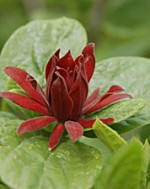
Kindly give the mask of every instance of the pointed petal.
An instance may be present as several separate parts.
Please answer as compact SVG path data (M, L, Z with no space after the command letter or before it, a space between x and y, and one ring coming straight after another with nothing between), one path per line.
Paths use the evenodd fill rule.
M101 101L92 107L87 111L86 112L85 114L87 114L97 111L110 105L115 102L116 102L121 99L128 98L132 98L132 96L128 94L124 93L126 94L113 94Z
M66 83L68 91L69 91L70 87L71 83L70 85L70 80L68 70L67 70L63 68L57 67L57 70L59 73L64 79Z
M125 91L123 88L118 85L112 85L107 92L107 93L111 93L115 92L116 93Z
M123 88L117 85L112 85L108 90L108 91L101 96L101 101L107 98L114 93L119 93L125 91Z
M85 118L78 120L78 124L79 123L83 126L81 127L88 128L92 128L93 125L95 121L95 119L83 119Z
M69 135L71 140L74 142L77 140L79 140L77 139L83 135L83 126L82 128L81 124L78 123L73 121L66 121L65 123L65 127Z
M14 93L10 92L1 92L0 95L0 97L2 97L6 98L10 100L16 104L26 109L31 110L35 112L41 113L47 115L49 115L49 113L48 109L33 99L29 97Z
M100 89L100 87L96 89L95 89L91 95L87 98L84 104L84 107L88 105L89 104L98 97Z
M105 124L109 124L114 122L115 121L114 118L106 118L104 119L99 119Z
M23 70L19 68L10 66L8 66L4 68L4 72L20 86L23 90L33 98L35 99L42 104L45 105L45 101L41 95L40 95L36 89L36 87L34 88L32 84L28 79L29 77L33 79L35 82L35 79L33 77ZM38 86L42 92L42 93L44 97L44 93L38 83L36 81L36 86Z
M110 96L115 95L119 95L118 93L122 92L123 90L124 92L124 89L117 85L113 85L108 89L109 90L102 95L100 96L97 96L97 99L95 94L95 96L95 100L94 97L90 102L89 99L90 98L92 97L88 97L85 104L84 105L83 109L82 110L82 114L80 115L88 114L89 112L92 108L97 106L97 104L99 104L106 99L109 99ZM132 98L132 97L130 94L128 97ZM94 93L96 91L92 92ZM93 95L94 95L94 94L91 94Z
M57 57L55 56L56 55L52 56L48 63L46 67L46 74L45 72L46 78L46 97L50 105L51 100L50 97L50 95L52 82L54 77L54 73L56 68L57 61Z
M88 86L88 79L86 73L84 62L84 56L82 55L80 55L80 57L78 61L78 66L81 70L81 74L84 79L87 83Z
M93 74L95 68L95 64L94 49L94 43L90 43L83 49L82 53L84 56L84 64L85 70L88 80L89 82Z
M79 55L75 60L75 64L78 65L79 65L82 61L84 65L84 58L83 54Z
M59 60L59 61L57 65L60 67L67 69L69 67L72 71L74 69L75 63L74 59L72 57L70 50L60 59Z
M56 56L58 52L58 55L60 50L59 49L57 53L57 50L54 55L50 58L46 66L45 73L45 77L47 81L49 74L52 74L53 70L55 70L56 65L59 60L58 56Z
M92 128L93 125L95 121L95 119L83 119L85 118L78 120L78 124L79 123L83 126L81 127L88 128ZM112 118L108 118L104 119L100 119L103 123L108 124L115 122L114 121L114 119Z
M59 60L60 49L60 47L57 51L56 49L55 55Z
M42 116L40 117L35 118L31 119L30 119L22 123L19 127L17 132L19 133L17 134L21 134L29 131L40 129L57 120L56 119L56 118L49 116Z
M84 104L88 94L88 84L86 80L82 75L82 70L79 70L77 73L76 81L74 83L69 93L70 96L73 102L73 106L72 110L70 114L70 119L73 120L77 120L80 115Z
M51 150L55 148L59 142L61 137L63 133L65 128L63 124L61 123L60 123L56 125L51 134L49 144L49 150Z
M87 113L91 108L95 106L101 101L101 97L96 97L98 98L93 99L93 101L90 101L92 102L83 107L82 111L81 116L87 114Z
M45 106L46 105L50 111L50 105L46 98L46 96L43 90L39 84L37 82L32 76L28 76L27 79L31 84L33 87L42 98L44 101L44 103L41 103ZM37 100L36 98L35 100Z
M90 108L94 106L101 100L101 96L98 96L100 88L100 87L96 89L95 90L87 99L84 105L82 110L82 114L81 115L87 114L86 113Z
M63 122L68 119L70 112L72 109L72 100L69 95L68 93L66 84L64 79L58 72L57 74L58 78L53 82L51 89L52 108L54 114L57 119L61 122Z

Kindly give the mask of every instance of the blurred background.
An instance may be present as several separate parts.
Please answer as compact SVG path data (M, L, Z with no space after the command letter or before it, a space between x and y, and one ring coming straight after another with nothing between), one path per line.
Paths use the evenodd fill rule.
M135 56L150 57L150 0L83 0L69 0L71 1L63 0L0 0L0 51L4 44L11 34L19 27L23 25L32 20L39 19L50 19L57 18L63 16L67 16L79 20L85 28L87 32L89 42L94 41L96 44L96 56L98 60L115 56Z

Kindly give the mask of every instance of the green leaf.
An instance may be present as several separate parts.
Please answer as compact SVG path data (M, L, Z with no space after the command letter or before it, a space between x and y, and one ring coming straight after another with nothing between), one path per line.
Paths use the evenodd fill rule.
M1 119L8 120L13 119L17 119L17 118L14 114L7 112L0 111L0 121Z
M101 155L102 153L103 161L103 165L104 167L106 163L107 166L107 160L110 156L112 154L112 150L111 152L109 148L108 150L108 148L102 141L97 138L91 138L83 136L78 140L81 142L85 144L93 147L100 151Z
M141 98L145 100L146 100L147 104L140 112L125 121L113 125L113 129L115 129L120 132L124 132L128 130L128 128L133 128L142 126L150 123L150 89L149 84L150 80L150 76L149 72L150 68L150 60L145 58L131 57L120 57L116 58L113 58L107 59L98 63L97 62L95 73L90 85L91 90L93 90L98 86L103 84L104 87L102 92L112 85L115 84L122 86L129 93L130 93L137 98ZM127 129L124 127L128 127ZM99 81L101 82L96 82Z
M2 70L5 66L9 65L14 66L18 66L23 68L27 68L27 71L43 84L44 74L44 69L46 64L48 60L55 51L59 48L61 49L61 55L65 55L66 51L70 49L74 57L78 56L81 52L83 48L86 44L87 39L85 30L79 22L73 19L65 18L59 18L61 19L34 21L18 29L9 39L5 45L2 51L0 61L0 70ZM6 83L8 76L7 78L3 72L0 76L0 91L4 91Z
M147 125L147 124L149 121L149 119L146 114L144 114L140 112L131 117L118 123L117 123L110 125L111 128L115 130L119 133L121 134L136 128L141 127L145 125Z
M130 189L134 188L137 189L141 189L140 184L141 178L141 174L143 159L143 154L142 145L138 142L140 141L133 140L133 141L126 145L125 145L114 154L110 160L107 165L97 178L96 183L94 187L94 189L121 189L119 188L126 189Z
M149 180L149 170L148 170L150 163L150 147L148 143L148 141L146 141L143 148L143 164L141 176L142 180L141 178L141 188L143 189L147 189L148 184Z
M0 124L1 128L2 126L5 122L11 120L9 119L14 120L18 118L16 116L12 114L7 112L2 112L1 110L0 115Z
M149 189L150 187L150 163L149 163L147 175L147 188Z
M99 140L106 144L108 148L112 151L115 151L119 149L122 145L126 144L125 140L119 136L117 132L113 130L108 126L106 125L98 119L97 118L93 126L94 133L95 133Z
M0 129L0 163L0 168L2 163L3 165L3 161L6 156L15 148L23 141L26 139L28 139L34 136L50 136L48 135L50 134L43 130L40 130L32 132L27 133L23 135L19 135L18 137L16 130L17 131L18 126L22 123L22 120L12 119L11 120L10 116L8 121L7 117L3 117L3 118ZM0 170L0 175L1 173L1 168ZM1 117L0 120L1 122ZM0 114L1 116L1 112Z
M42 133L38 134L33 132L25 134L26 135L17 136L16 132L16 128L21 121L9 121L0 128L0 138L1 142L0 149L0 177L3 183L4 183L12 188L31 189L46 189L50 187L53 189L61 188L62 189L70 189L83 188L87 189L92 187L95 179L97 175L101 168L102 160L100 152L94 148L79 142L73 143L71 141L67 141L61 142L59 146L54 150L52 152L48 151L48 144L49 136L45 136Z
M7 99L2 99L2 111L10 112L14 114L18 118L23 120L39 116L39 113L34 112L30 110L25 109L20 106L15 104L9 100ZM14 91L10 91L12 92L16 92L16 90L12 90Z

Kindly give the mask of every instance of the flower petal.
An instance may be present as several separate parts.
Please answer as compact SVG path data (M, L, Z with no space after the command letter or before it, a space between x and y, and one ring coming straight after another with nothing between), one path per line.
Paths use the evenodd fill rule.
M68 91L69 91L71 86L72 86L72 77L70 80L70 76L69 71L63 68L57 67L57 70L59 73L64 79L66 83Z
M46 66L45 73L45 75L46 81L49 75L49 73L50 75L53 69L53 67L57 66L54 64L55 61L56 65L59 60L59 54L60 50L59 48L49 60Z
M55 148L59 142L61 137L63 133L65 128L63 124L62 123L58 123L53 130L50 137L49 146L49 150L51 150Z
M83 126L81 127L88 128L92 128L93 125L95 121L95 119L83 119L85 118L78 120L78 124L79 123Z
M87 114L87 113L90 109L98 104L101 100L101 96L98 97L94 99L92 99L94 100L90 102L90 103L83 107L81 115L83 115Z
M54 54L49 61L46 67L46 74L45 72L46 78L46 97L49 103L50 104L51 104L51 100L50 96L51 90L52 81L54 80L54 74L56 67L57 61L58 61L56 56Z
M85 118L78 120L78 124L79 123L83 126L81 127L88 128L92 128L93 125L95 121L95 119L83 119ZM108 118L104 119L100 119L103 123L108 124L115 122L114 121L114 119L112 118Z
M44 92L40 86L37 82L32 76L28 76L27 79L31 84L33 87L43 99L44 101L43 105L44 105L45 107L46 105L50 112L51 110L50 105L48 101L47 100L46 96Z
M72 70L74 69L75 63L74 59L72 57L70 50L61 58L60 57L58 64L57 63L58 66L66 69L69 68Z
M99 119L105 124L110 124L114 122L115 121L114 118L106 118L104 119Z
M73 121L66 121L65 123L65 127L69 135L71 140L74 142L80 137L83 135L83 126L82 128L81 124L78 123Z
M110 92L112 93L115 92L116 93L125 91L123 88L118 85L112 85L107 92L107 93L111 93Z
M19 133L17 134L21 134L29 131L40 129L57 120L56 119L56 118L49 116L40 116L42 117L33 118L26 121L22 123L19 127L17 132Z
M84 61L84 56L82 54L78 56L75 60L75 64L78 65L82 62L83 60ZM83 62L83 63L84 63L84 62Z
M132 98L132 96L128 94L124 93L126 94L113 94L109 96L103 100L96 104L90 108L89 109L85 114L88 114L93 112L98 111L101 109L106 107L117 101L121 99L128 98Z
M8 66L4 68L4 72L20 86L23 90L33 98L35 99L42 104L45 105L45 101L39 92L39 90L36 90L38 86L39 89L40 87L40 92L41 92L43 96L45 96L44 93L38 83L36 81L36 85L37 87L33 87L32 83L30 82L28 78L32 78L35 82L35 79L33 77L23 70L19 68L15 67Z
M117 85L112 85L108 90L108 91L103 94L104 95L98 96L96 93L97 91L98 93L98 89L95 90L92 94L92 96L88 97L85 104L84 105L83 109L82 110L82 114L80 115L88 114L91 109L92 108L96 106L98 105L96 104L100 104L103 100L108 99L110 96L115 95L119 95L117 94L121 92L125 90L124 89ZM128 97L132 98L132 97L130 94ZM95 96L97 95L97 97ZM93 95L93 99L92 97ZM90 99L91 97L91 101Z
M95 64L94 49L94 43L90 43L83 49L82 53L84 57L84 66L85 70L88 80L89 82L93 74L95 68Z
M63 122L67 120L69 116L70 112L72 109L72 100L69 95L68 93L66 84L64 78L58 73L56 73L58 77L53 83L51 89L52 108L52 110L55 116L58 120L58 121Z
M0 97L2 97L6 98L10 100L16 104L26 109L31 110L35 112L41 113L47 115L49 115L49 112L47 108L42 105L38 102L31 98L26 96L23 96L23 95L10 92L1 92L0 95Z
M71 89L70 90L69 94L73 102L73 106L72 110L70 114L70 119L73 120L77 120L81 113L83 106L88 94L88 84L84 77L83 77L81 72L82 72L80 69L78 72L77 70L77 75L76 80L73 85Z
M92 103L92 101L96 99L98 96L100 90L100 86L99 88L95 89L91 95L87 98L84 104L84 107L91 103Z
M108 91L104 93L101 97L101 101L113 94L115 93L119 93L125 91L123 88L117 85L112 85L108 90Z

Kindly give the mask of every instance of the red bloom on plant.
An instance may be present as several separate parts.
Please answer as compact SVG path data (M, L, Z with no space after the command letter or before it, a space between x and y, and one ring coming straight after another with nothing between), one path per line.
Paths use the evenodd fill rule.
M92 127L95 120L82 118L83 115L89 114L98 111L119 100L127 97L131 97L129 94L123 93L120 93L124 91L120 86L115 85L111 86L107 92L101 96L98 95L100 88L97 88L88 98L88 84L93 74L95 66L94 48L94 44L90 43L83 50L81 55L74 60L71 55L69 50L64 56L60 58L59 55L60 50L57 50L53 56L51 57L46 66L45 76L46 78L46 93L43 90L34 78L26 72L18 68L9 66L4 69L4 72L12 79L19 84L22 89L27 93L27 96L10 92L1 92L0 97L4 97L12 101L22 107L42 114L44 115L39 117L27 120L20 125L18 129L19 134L30 131L42 128L55 121L58 121L58 123L54 128L51 134L49 144L49 150L53 149L58 143L65 129L66 129L72 141L74 142L83 135L83 129ZM105 123L108 124L114 121L113 117L101 120Z

